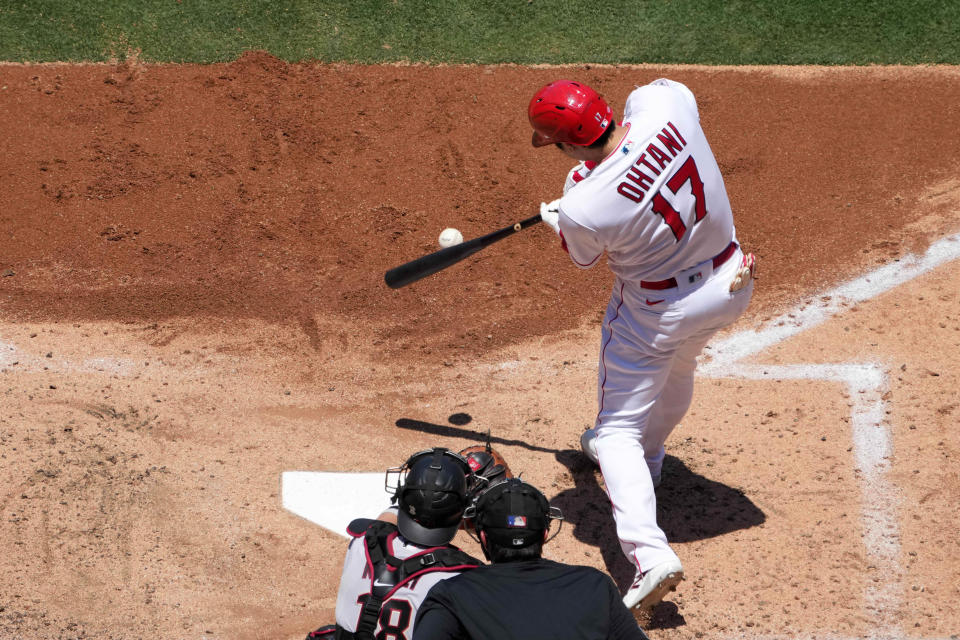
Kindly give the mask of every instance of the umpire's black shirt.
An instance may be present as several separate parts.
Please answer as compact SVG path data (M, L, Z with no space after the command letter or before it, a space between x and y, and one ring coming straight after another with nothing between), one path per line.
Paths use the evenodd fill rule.
M610 576L590 567L572 566L542 559L485 565L443 581L431 588L416 617L413 640L648 640L623 602Z

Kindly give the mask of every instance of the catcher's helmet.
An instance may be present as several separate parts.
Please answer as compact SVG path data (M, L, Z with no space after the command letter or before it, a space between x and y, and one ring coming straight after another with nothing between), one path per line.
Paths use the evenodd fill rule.
M612 121L612 109L597 92L585 84L568 80L559 80L546 85L533 96L528 107L528 117L534 129L532 140L533 146L538 147L560 142L583 146L589 145L597 140L610 125Z
M398 527L401 534L410 541L423 546L440 546L449 543L455 535L459 527L468 502L467 493L468 478L471 474L470 466L461 455L440 447L417 453L410 457L401 469L407 468L406 476L399 485L395 494L398 504Z

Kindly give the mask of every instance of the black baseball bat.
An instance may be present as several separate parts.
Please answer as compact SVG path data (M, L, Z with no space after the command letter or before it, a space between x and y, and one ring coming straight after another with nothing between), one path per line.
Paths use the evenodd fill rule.
M534 216L480 237L451 246L421 257L389 270L385 273L385 281L388 286L395 289L405 286L451 266L504 238L541 221L540 214Z

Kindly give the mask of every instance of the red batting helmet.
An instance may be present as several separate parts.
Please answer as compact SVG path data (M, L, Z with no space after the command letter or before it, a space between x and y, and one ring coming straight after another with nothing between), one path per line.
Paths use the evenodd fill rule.
M612 120L612 109L597 92L585 84L568 80L559 80L544 86L531 99L528 109L529 120L534 129L532 141L533 146L538 147L560 142L583 146L589 145L596 141L609 126Z

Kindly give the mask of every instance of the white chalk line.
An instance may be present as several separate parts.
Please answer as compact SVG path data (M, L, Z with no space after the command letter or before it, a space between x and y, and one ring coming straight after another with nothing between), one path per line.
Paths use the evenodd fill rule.
M15 368L20 371L33 372L46 371L88 373L104 373L125 376L130 375L135 366L133 360L104 357L94 357L78 361L60 358L48 358L30 355L26 354L14 344L0 340L0 369Z
M901 285L945 263L960 257L960 233L943 238L931 245L923 256L907 255L868 274L839 286L799 305L793 310L767 323L774 326L761 330L749 330L738 333L712 347L712 360L700 369L701 373L738 362L786 339L820 324L855 304L875 297Z
M898 520L899 492L887 479L892 451L891 435L885 421L886 407L883 396L888 386L888 376L880 365L869 363L770 365L743 362L749 357L798 334L808 330L847 310L853 305L873 298L960 257L960 233L938 240L920 257L909 255L815 297L783 315L768 322L765 329L743 331L710 346L710 359L701 365L700 374L706 377L760 380L822 380L843 384L852 400L851 423L854 457L859 474L864 542L870 563L881 578L878 582L868 581L864 593L866 613L877 627L869 637L878 640L901 640L907 636L896 630L902 590L902 573L899 567L900 539ZM838 636L817 634L816 638L841 638Z

